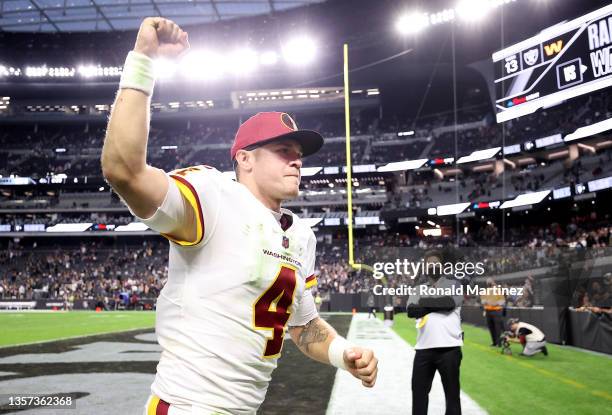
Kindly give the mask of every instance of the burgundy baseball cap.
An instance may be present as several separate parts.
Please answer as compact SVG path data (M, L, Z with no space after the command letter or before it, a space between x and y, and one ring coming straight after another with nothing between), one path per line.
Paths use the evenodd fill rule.
M302 149L303 157L316 153L323 146L323 138L319 133L309 130L299 130L295 122L288 114L281 112L261 112L251 117L240 126L236 134L231 150L231 159L234 160L237 151L243 149L253 149L277 140L288 139L294 139L301 145Z

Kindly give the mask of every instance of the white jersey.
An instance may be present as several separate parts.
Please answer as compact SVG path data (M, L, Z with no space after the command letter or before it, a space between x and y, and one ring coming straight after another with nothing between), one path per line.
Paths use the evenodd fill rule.
M414 348L418 350L436 348L463 346L463 332L461 326L461 310L462 296L453 296L456 307L449 311L439 311L431 312L416 320L417 336L416 344ZM460 287L460 283L457 279L440 278L430 286L425 284L417 286L417 294L409 296L408 305L414 304L418 304L421 297L421 287L433 287L446 290ZM439 296L432 296L426 295L425 298L432 299Z
M523 322L518 322L517 327L515 332L517 336L524 335L526 342L539 342L545 340L545 336L543 332L536 327L530 324Z
M178 241L171 238L169 257L169 277L157 301L156 335L163 350L151 392L174 405L191 405L201 410L196 413L214 412L238 414L254 414L264 399L271 376L280 355L287 326L304 325L318 315L309 287L317 283L314 272L316 238L311 228L289 211L282 208L283 216L280 221L243 185L232 180L215 169L205 166L198 166L169 173L197 215L197 239L193 241Z

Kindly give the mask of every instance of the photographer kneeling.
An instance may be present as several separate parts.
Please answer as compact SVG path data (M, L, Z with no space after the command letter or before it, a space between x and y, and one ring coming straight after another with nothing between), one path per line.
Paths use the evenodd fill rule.
M541 351L546 356L548 356L548 352L544 333L536 327L528 323L522 322L514 318L508 320L508 327L510 331L511 341L519 342L522 344L523 348L521 355L528 356L532 356Z
M417 319L416 327L418 331L412 377L412 414L417 415L426 415L428 410L428 398L435 372L439 371L445 395L446 407L446 415L461 414L460 391L460 366L462 358L463 333L461 327L460 308L462 301L462 296L441 295L437 296L422 296L417 294L410 296L407 306L407 312L409 317ZM452 276L443 277L441 272L429 272L430 269L442 269L438 267L448 262L457 262L450 251L431 250L424 255L424 262L426 266L422 285L442 290L461 286L461 282Z

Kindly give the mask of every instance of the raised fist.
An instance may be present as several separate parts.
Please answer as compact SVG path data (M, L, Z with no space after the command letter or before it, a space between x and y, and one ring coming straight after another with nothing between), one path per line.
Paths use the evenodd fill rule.
M175 58L189 49L188 34L172 21L161 17L150 17L144 19L140 27L135 44L134 51L144 54L151 58Z

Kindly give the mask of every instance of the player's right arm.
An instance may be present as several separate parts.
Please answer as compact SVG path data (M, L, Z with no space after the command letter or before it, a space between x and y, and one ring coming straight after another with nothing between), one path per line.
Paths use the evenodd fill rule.
M290 336L299 349L307 356L322 363L332 364L338 367L338 362L332 362L332 356L336 355L336 359L343 361L341 366L362 382L365 387L373 387L376 382L378 367L378 360L370 349L350 345L345 339L339 336L332 326L318 316L302 326L293 326L289 327Z
M150 96L144 91L127 87L119 90L110 116L102 153L101 164L104 177L125 202L134 214L141 218L151 218L169 195L169 188L172 184L164 171L147 164L146 157L150 115ZM175 58L189 48L187 34L171 21L163 18L146 18L141 25L133 51L152 59L158 57ZM183 223L176 223L175 229L163 229L167 233L177 238L187 240L194 239L194 226L187 226L187 220ZM187 210L185 217L190 216Z

